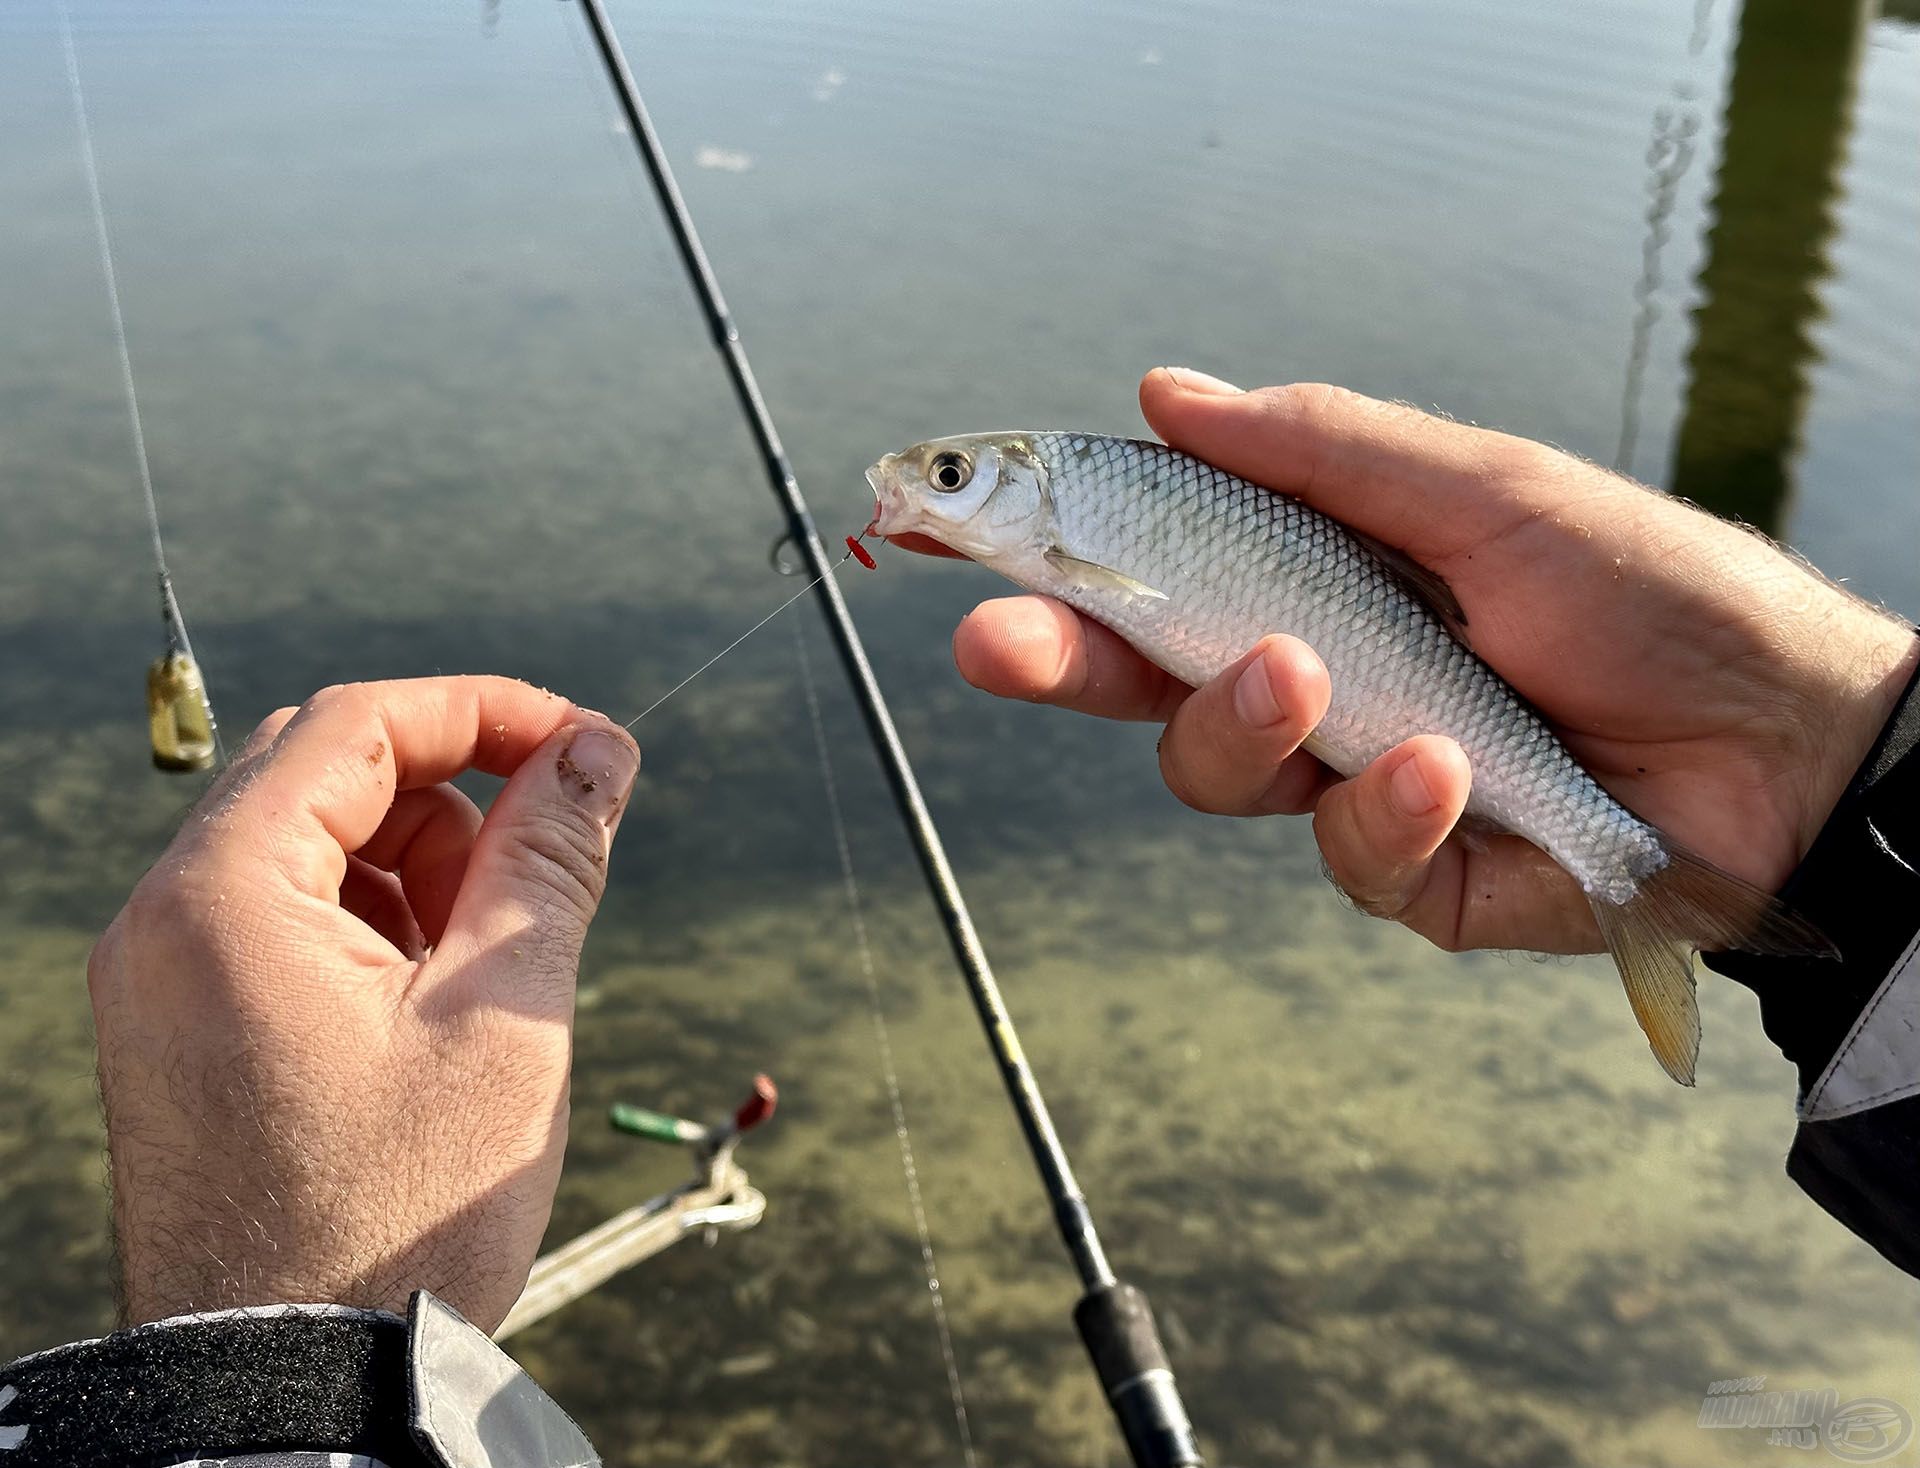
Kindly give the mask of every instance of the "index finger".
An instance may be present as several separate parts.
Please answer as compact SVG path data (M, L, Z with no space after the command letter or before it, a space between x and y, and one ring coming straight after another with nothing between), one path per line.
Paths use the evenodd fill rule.
M569 700L517 680L484 676L456 676L344 685L322 690L306 702L257 760L252 780L235 802L232 825L243 829L261 822L292 827L298 836L330 838L343 854L359 850L377 831L397 792L439 784L470 768L505 777L513 773L533 750L580 712Z
M1109 719L1165 722L1192 690L1142 656L1116 633L1054 599L1030 595L991 600L977 606L957 627L952 644L957 667L970 684L1002 697L1058 706Z

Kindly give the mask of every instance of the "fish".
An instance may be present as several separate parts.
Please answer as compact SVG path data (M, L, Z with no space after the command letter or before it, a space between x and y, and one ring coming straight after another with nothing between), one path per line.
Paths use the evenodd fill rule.
M1442 733L1458 742L1473 768L1467 825L1524 837L1562 867L1583 889L1640 1027L1664 1071L1681 1085L1694 1085L1701 1036L1692 958L1699 948L1832 956L1827 938L1771 895L1693 853L1622 804L1578 761L1539 713L1470 648L1463 609L1442 577L1399 552L1278 491L1259 486L1157 442L1073 431L1012 431L941 437L881 458L866 474L876 500L870 534L922 534L1037 593L1056 598L1110 628L1161 669L1196 688L1223 671L1266 634L1289 633L1315 649L1331 674L1332 702L1303 747L1342 776L1351 776L1411 736Z

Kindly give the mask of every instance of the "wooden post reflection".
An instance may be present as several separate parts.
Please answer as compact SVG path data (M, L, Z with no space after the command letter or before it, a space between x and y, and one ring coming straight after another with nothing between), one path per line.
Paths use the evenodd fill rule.
M1807 392L1807 378L1837 182L1850 122L1854 74L1872 9L1870 0L1745 0L1728 91L1707 256L1698 281L1703 302L1695 311L1688 392L1667 483L1674 493L1772 532L1784 517Z

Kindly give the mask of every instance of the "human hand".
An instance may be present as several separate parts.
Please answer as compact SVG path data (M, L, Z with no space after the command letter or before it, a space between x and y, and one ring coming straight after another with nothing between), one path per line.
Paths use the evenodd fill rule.
M485 1330L497 1325L521 1291L548 1219L565 1143L573 997L581 944L604 889L607 855L639 763L627 732L555 695L504 678L450 677L335 687L267 719L196 809L95 948L90 964L126 1312L134 1323L192 1310L284 1301L335 1302L403 1310L410 1290L429 1288ZM447 781L469 767L508 778L487 816Z
M1845 592L1758 536L1548 447L1319 385L1242 391L1196 373L1160 368L1141 384L1146 419L1171 446L1302 500L1442 574L1465 610L1473 649L1536 706L1590 771L1625 805L1710 861L1771 892L1804 854L1884 722L1920 651L1912 629ZM1570 876L1518 836L1468 843L1454 834L1472 781L1466 755L1448 738L1421 735L1344 781L1298 748L1329 705L1328 673L1309 647L1284 635L1267 638L1205 687L1194 691L1148 662L1115 634L1048 597L1020 596L983 603L957 629L953 650L963 676L986 691L1112 718L1166 722L1159 758L1165 783L1195 809L1233 815L1313 812L1315 834L1334 879L1364 910L1400 921L1443 947L1585 952L1603 947L1587 899Z

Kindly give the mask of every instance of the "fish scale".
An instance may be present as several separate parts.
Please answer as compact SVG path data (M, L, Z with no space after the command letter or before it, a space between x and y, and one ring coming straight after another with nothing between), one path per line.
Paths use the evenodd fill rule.
M1328 668L1334 693L1328 713L1308 741L1308 749L1342 774L1352 775L1409 737L1442 732L1460 743L1474 771L1469 813L1538 844L1590 892L1621 902L1666 860L1656 832L1615 800L1585 771L1520 696L1471 653L1385 563L1337 522L1303 504L1155 443L1038 433L1028 439L1047 472L1060 539L1083 559L1122 570L1166 596L1164 601L1055 574L1052 584L1035 585L1109 626L1175 676L1197 686L1216 676L1268 632L1290 633L1314 648Z
M1688 852L1619 802L1577 761L1532 707L1454 633L1452 594L1436 576L1303 503L1157 443L1062 430L964 435L930 441L882 458L867 474L877 500L872 529L883 535L926 534L1033 591L1055 597L1115 631L1153 663L1195 687L1219 675L1267 633L1289 633L1314 648L1330 672L1332 704L1304 746L1341 774L1353 775L1409 737L1437 733L1457 741L1473 768L1467 815L1534 843L1579 882L1657 1059L1675 1080L1691 1085L1700 1034L1691 958L1700 945L1770 953L1832 954L1826 939L1767 894Z

